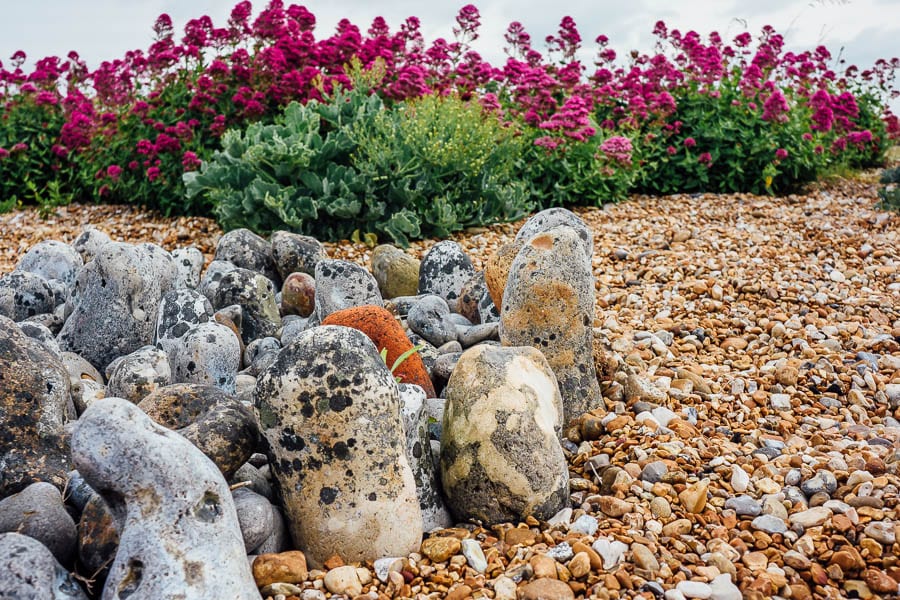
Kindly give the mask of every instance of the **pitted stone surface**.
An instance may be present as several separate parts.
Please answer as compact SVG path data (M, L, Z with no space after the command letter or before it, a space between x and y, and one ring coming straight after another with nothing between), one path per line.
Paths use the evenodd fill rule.
M542 211L529 218L518 232L515 239L521 243L527 242L533 237L538 234L547 232L558 226L566 226L573 229L581 242L582 249L589 263L593 254L593 232L579 216L565 208L553 207Z
M272 247L268 241L247 229L242 228L229 231L222 236L217 244L214 260L223 260L231 263L238 267L259 273L271 280L274 284L279 284L281 279L273 259Z
M444 298L451 310L455 310L463 286L476 274L471 260L457 242L449 240L445 240L434 245L427 251L422 260L419 273L418 293L423 294L434 294Z
M144 398L138 407L160 425L175 430L198 448L217 465L226 477L231 477L250 457L256 449L259 438L258 427L252 413L235 398L212 386L193 384L175 384L161 388Z
M589 264L584 255L583 242L573 228L560 226L530 238L513 261L504 293L501 314L500 339L504 346L533 346L542 352L556 375L563 400L566 423L601 404L601 397L593 360L594 279Z
M80 233L72 243L72 247L81 255L84 263L93 260L103 246L112 241L110 237L107 233L92 226L88 226Z
M192 246L184 248L176 248L171 253L176 266L177 273L175 282L173 286L176 289L186 288L193 289L197 288L200 283L201 273L205 263L205 259L202 253L198 248Z
M243 342L247 344L258 338L277 335L281 325L281 318L275 299L275 289L271 280L257 273L242 268L238 268L222 276L212 300L213 307L217 309L236 304L242 308L242 315L240 329Z
M524 243L520 241L510 241L502 245L487 259L484 270L487 289L494 305L498 308L502 306L503 294L508 278L511 265Z
M92 405L75 425L72 436L72 460L84 478L95 490L101 490L112 511L124 515L118 549L104 588L103 599L121 598L126 590L130 599L179 598L189 600L221 597L224 589L230 598L260 599L246 559L235 509L227 483L213 463L183 437L155 423L137 407L123 399L107 398Z
M406 455L398 388L374 345L361 331L339 326L324 326L302 333L257 380L255 407L259 423L270 449L270 464L282 492L287 519L294 539L316 567L335 552L349 562L405 555L419 547L422 533L422 521L413 474Z
M43 543L62 564L70 564L76 547L76 529L74 521L66 510L59 490L48 482L35 482L18 493L0 500L0 532L15 532L27 535Z
M270 238L273 259L282 279L286 279L289 274L299 272L314 276L317 262L328 258L325 248L319 241L311 237L283 231L277 231L272 234Z
M524 520L529 514L543 520L549 519L566 505L568 500L568 467L559 442L562 408L554 376L541 353L530 347L502 347L479 345L463 353L448 383L445 395L447 400L443 418L440 457L442 483L450 510L458 520L477 519L487 524Z
M80 254L71 246L63 242L52 240L45 240L31 247L21 258L16 266L16 270L30 272L41 276L46 280L58 280L68 287L73 286L78 271L83 265L83 260Z
M382 295L386 299L417 294L420 268L420 261L397 247L387 244L378 245L373 251L371 259L371 271L377 282Z
M425 412L426 395L420 387L415 385L399 384L401 411L406 439L406 453L414 476L423 522L423 528L426 532L438 528L452 527L453 521L441 495L435 464L432 457Z
M177 339L170 355L174 383L193 383L213 385L230 394L235 393L235 382L241 359L241 346L240 339L232 329L220 323L212 321L193 326L181 337Z
M27 318L52 312L56 305L56 295L47 280L38 274L25 271L15 271L0 277L0 314L16 321L21 321Z
M371 305L383 307L384 303L375 279L366 269L348 261L327 259L317 263L315 271L315 311L314 315L320 323L330 314L337 311L358 306Z
M65 484L68 467L64 426L70 393L69 376L61 360L41 343L25 335L14 322L4 317L0 317L0 412L0 498L19 491L34 481L48 481L61 490Z
M168 252L153 244L134 245L112 242L103 246L95 258L80 270L70 299L73 309L58 337L61 349L78 353L100 370L116 357L125 355L153 342L158 307L162 297L173 285L176 273L174 262Z
M145 396L159 388L172 383L172 374L167 353L154 346L145 346L120 359L112 372L107 385L107 395L117 397L124 398L134 403L140 402Z
M1 533L0 538L0 598L19 599L66 600L88 600L87 596L67 570L61 566L48 549L38 541L18 533Z

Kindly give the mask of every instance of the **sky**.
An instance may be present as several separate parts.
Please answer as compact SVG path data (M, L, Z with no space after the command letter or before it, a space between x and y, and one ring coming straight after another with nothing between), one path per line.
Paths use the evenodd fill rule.
M755 34L768 23L784 36L789 50L811 49L823 43L835 54L862 68L870 67L876 59L900 56L900 0L571 0L557 3L544 0L483 0L475 3L481 14L482 28L475 49L494 64L503 62L503 34L509 22L520 21L532 37L535 46L542 51L544 36L555 32L562 16L573 16L585 43L582 60L590 65L595 49L591 43L600 33L610 37L610 46L623 56L633 49L645 52L653 49L652 29L656 20L664 20L671 29L694 30L703 35L716 30L727 40L745 29ZM0 0L0 60L5 62L16 50L24 50L31 60L52 54L63 56L74 49L93 67L103 60L121 57L128 49L147 48L152 40L152 25L159 13L169 13L179 33L188 20L208 13L217 26L224 26L235 0L7 0ZM383 16L394 30L411 14L420 18L426 42L438 37L452 38L453 19L464 2L405 0L374 2L370 0L293 1L304 5L317 16L317 35L325 37L341 18L348 18L365 32L374 17ZM891 103L895 113L900 113L900 99ZM254 3L254 14L266 4L259 0Z

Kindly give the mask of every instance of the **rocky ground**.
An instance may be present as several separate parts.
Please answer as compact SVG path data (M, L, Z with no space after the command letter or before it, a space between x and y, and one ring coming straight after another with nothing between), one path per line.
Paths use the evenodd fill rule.
M572 507L547 522L534 520L491 527L460 527L433 532L418 552L392 564L343 566L340 559L263 590L274 598L321 598L334 594L370 597L524 598L633 597L678 599L891 597L900 593L900 234L900 215L876 210L875 185L843 181L789 198L713 195L636 198L618 205L576 211L594 231L595 327L605 406L582 418L564 448L569 465ZM30 210L0 215L0 273L10 272L18 256L42 238L71 242L87 223L97 224L115 239L156 242L169 249L193 243L210 258L220 231L204 219L168 219L129 208L70 206L43 222ZM520 223L470 231L457 237L479 270L496 248L513 237ZM363 244L327 245L330 256L369 265L370 249ZM410 250L419 257L434 242L421 242Z

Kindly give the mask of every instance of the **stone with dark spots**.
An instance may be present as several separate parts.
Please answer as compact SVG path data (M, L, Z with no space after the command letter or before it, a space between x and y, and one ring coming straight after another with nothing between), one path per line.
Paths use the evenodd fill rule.
M80 270L70 300L72 311L59 334L58 339L61 349L79 354L100 370L116 357L128 354L145 345L153 343L158 307L162 297L173 285L176 272L174 262L168 252L153 244L134 245L112 241L102 247L96 257Z
M582 250L589 264L593 255L593 232L579 216L565 208L555 207L538 212L526 221L517 233L515 240L524 244L536 235L547 232L559 226L566 226L572 228L576 233L581 244Z
M243 364L247 375L255 376L267 367L274 359L282 347L279 339L272 337L265 337L255 340L246 346L243 357Z
M334 553L348 562L372 560L387 556L404 556L418 547L422 534L422 521L413 474L406 456L398 387L371 340L357 329L328 325L306 331L280 352L275 362L258 377L254 410L270 451L270 465L281 490L287 520L295 543L301 547L316 568Z
M71 564L76 546L76 529L74 521L66 510L61 493L56 487L46 482L36 482L17 493L0 500L0 532L18 532L33 538L44 544L62 564Z
M378 245L373 251L370 264L372 273L377 282L382 295L385 299L406 296L413 296L417 294L420 268L420 261L397 247L387 244Z
M172 350L178 345L176 341L184 335L193 325L208 322L212 319L215 312L209 300L198 291L186 288L176 288L165 293L160 302L157 315L154 341L157 346L171 355Z
M4 317L0 317L0 499L19 491L34 481L48 481L61 490L65 484L68 465L64 427L70 396L69 377L60 359L41 343L25 335L14 322Z
M59 280L66 286L73 286L78 270L84 265L82 257L75 248L63 242L52 240L45 240L34 245L19 259L14 270L35 273L46 280Z
M602 404L593 357L593 325L595 298L594 281L589 262L585 257L583 241L575 230L566 226L560 226L530 238L513 261L504 293L501 314L500 337L503 346L533 346L543 353L556 376L565 409L566 424Z
M296 272L287 276L282 287L281 310L283 315L298 315L306 319L311 315L315 307L315 279L307 273Z
M82 575L95 580L98 588L102 588L117 551L124 513L119 515L114 515L111 509L99 494L92 492L84 507L77 526L79 567Z
M323 321L323 325L339 325L356 329L363 332L375 345L378 350L386 350L385 364L390 368L403 355L413 350L414 346L404 332L403 328L387 310L376 306L361 306L332 313ZM415 384L423 389L427 397L434 397L435 393L432 383L421 357L417 351L406 357L392 373L402 383Z
M366 269L348 261L327 259L317 263L315 273L315 310L314 314L320 324L330 314L337 311L358 306L371 305L383 307L384 303L375 279Z
M228 261L222 260L213 260L207 268L201 279L198 290L212 302L216 294L220 282L222 278L226 274L237 269L237 266Z
M444 298L451 310L455 311L463 287L476 273L470 258L456 241L446 240L434 245L427 251L422 260L419 272L418 294L434 294Z
M304 273L308 275L314 275L316 266L320 261L328 258L325 248L319 241L311 237L284 231L276 231L270 237L273 258L282 279L286 279L291 273Z
M241 360L241 346L240 339L230 327L220 323L211 321L193 326L182 336L175 341L169 355L174 383L193 383L211 385L219 388L229 394L235 393L235 383Z
M427 418L424 410L427 399L422 389L417 385L399 384L402 416L406 438L406 453L415 479L417 494L422 515L424 532L430 531L434 529L450 527L453 523L452 517L446 507L440 492L440 485L432 456L427 427Z
M216 292L212 300L213 307L218 309L235 304L241 306L241 336L245 345L256 339L270 336L277 336L281 326L281 318L275 299L275 288L270 279L246 269L239 268L225 274L219 282Z
M171 253L173 259L177 270L176 278L173 288L178 289L186 288L193 289L199 287L201 275L205 261L204 256L200 250L193 246L183 248L176 248Z
M85 264L94 259L99 252L101 248L112 241L109 235L105 232L89 224L72 242L72 247L80 254Z
M463 285L457 303L456 312L464 317L474 324L481 324L481 314L479 308L483 296L488 295L484 271L479 271Z
M235 229L224 234L217 243L214 259L227 261L238 267L255 272L262 275L271 280L273 284L280 285L281 279L273 258L272 246L268 241L247 229Z
M111 374L107 386L107 395L128 399L132 403L137 403L150 393L161 387L166 386L172 383L172 372L166 352L154 346L145 346L120 359Z
M56 297L49 283L40 275L25 271L15 271L0 277L0 289L4 289L0 298L0 315L19 321L38 315L52 312L56 305Z
M259 430L254 417L248 408L235 398L212 386L193 384L173 384L159 389L145 398L138 406L142 410L156 422L169 429L175 430L211 459L227 478L231 477L252 455L259 442Z
M531 347L503 347L478 345L462 354L447 386L440 449L441 476L448 507L458 521L477 519L485 525L521 521L530 515L542 520L549 519L568 503L568 467L559 441L562 413L562 404L554 376L542 354Z
M228 590L228 597L259 600L260 596L249 569L235 509L227 483L216 465L183 437L155 423L137 407L122 398L107 398L93 403L73 428L71 450L73 462L88 484L101 494L114 515L122 515L119 545L104 587L104 598L122 597L125 590L131 599L174 598L193 600L221 597L223 590Z
M434 346L439 347L449 342L457 339L457 333L456 326L451 317L451 313L446 301L442 297L435 295L426 295L421 298L411 307L407 316L407 324L412 331L425 339Z
M76 581L44 545L28 536L17 533L2 533L0 537L0 598L20 599L73 600L87 600L88 597Z
M57 355L61 355L61 351L54 335L45 325L36 322L23 321L18 323L18 325L22 332L29 337L38 341L45 345L50 351Z

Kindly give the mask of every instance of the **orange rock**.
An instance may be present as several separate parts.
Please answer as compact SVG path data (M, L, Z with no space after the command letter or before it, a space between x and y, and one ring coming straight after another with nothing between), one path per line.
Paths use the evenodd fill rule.
M484 271L486 284L490 295L495 305L499 309L502 305L502 299L509 273L510 267L523 244L520 240L504 244L493 253L486 262Z
M402 354L413 348L413 344L409 341L400 325L386 309L371 305L366 305L337 311L324 318L322 325L341 325L359 330L372 340L378 350L387 349L386 365L390 368ZM421 386L428 397L436 397L434 388L421 357L416 353L406 358L393 373L403 383L415 384Z
M294 584L303 582L307 579L308 573L305 555L299 551L290 551L276 554L263 554L256 557L252 565L252 571L254 579L258 587L263 587L275 583L289 583Z

